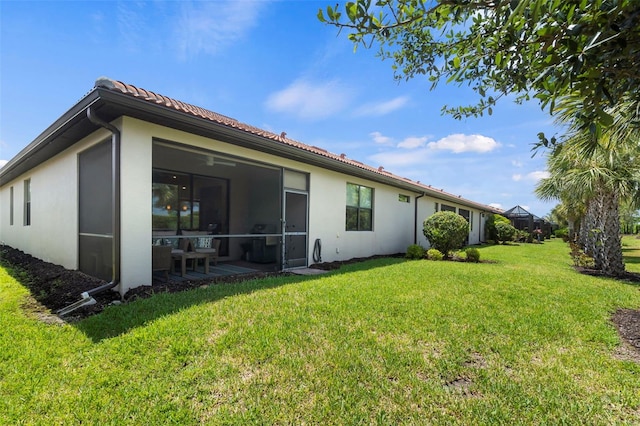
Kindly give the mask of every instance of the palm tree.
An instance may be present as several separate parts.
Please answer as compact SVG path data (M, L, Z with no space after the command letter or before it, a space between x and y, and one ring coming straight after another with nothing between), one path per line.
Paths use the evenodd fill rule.
M549 178L541 180L536 189L537 195L544 199L558 199L578 205L584 203L585 213L578 239L585 251L593 256L596 268L609 275L618 276L624 274L624 267L620 237L619 205L622 200L630 200L635 204L638 199L638 188L640 188L639 139L638 127L629 125L629 121L638 120L637 102L630 101L609 111L614 118L612 125L602 133L596 134L575 125L569 124L570 131L562 143L555 146L548 157ZM561 106L560 121L572 116L571 109L579 107L575 98L565 99Z
M565 195L560 193L559 198L561 202L554 207L548 215L547 220L557 224L562 227L568 227L568 237L573 240L579 231L581 221L584 217L586 207L583 200L579 199L571 199L571 194Z

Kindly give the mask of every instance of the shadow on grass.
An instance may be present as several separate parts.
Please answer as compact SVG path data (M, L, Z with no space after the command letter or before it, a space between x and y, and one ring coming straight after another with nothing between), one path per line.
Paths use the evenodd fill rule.
M279 287L285 285L300 283L317 277L291 276L281 276L229 283L202 284L201 288L193 288L175 292L164 291L155 293L153 287L147 288L148 293L146 297L137 299L122 305L110 306L100 313L73 324L79 330L96 343L102 340L119 336L139 327L147 325L155 320L194 306L215 302L226 298Z
M636 248L624 248L622 249L623 255L623 259L626 265L627 264L640 264L640 251Z
M82 332L95 343L124 334L138 327L144 326L158 319L191 307L215 302L226 298L275 288L288 285L322 279L324 277L377 268L401 262L405 260L386 258L344 265L339 269L332 270L330 274L309 276L288 274L237 282L208 284L204 281L200 287L170 292L165 290L154 294L154 287L145 287L145 296L122 305L110 306L100 313L73 324L76 328Z

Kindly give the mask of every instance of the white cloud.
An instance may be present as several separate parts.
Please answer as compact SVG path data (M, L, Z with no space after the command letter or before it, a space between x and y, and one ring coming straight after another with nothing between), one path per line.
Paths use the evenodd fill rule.
M512 180L517 182L523 180L531 182L537 182L542 179L550 176L549 172L545 171L534 171L524 175L520 174L516 174L512 175Z
M499 209L503 209L503 208L502 204L498 203L492 203L488 204L489 206Z
M336 80L322 83L313 83L303 80L297 80L288 87L269 96L266 102L267 108L277 112L283 112L293 114L305 119L318 119L328 117L344 109L349 102L351 95L350 90L344 87Z
M542 179L547 178L551 175L548 171L536 171L529 173L527 176L528 179L536 182Z
M424 148L422 149L407 151L398 151L378 153L368 157L368 159L376 164L381 165L388 169L397 168L418 164L424 164L429 155L429 151Z
M514 167L520 168L524 165L523 164L521 161L517 160L512 160L511 163Z
M0 159L0 168L2 168L6 163L7 165L8 160L4 160Z
M519 206L528 211L530 211L530 206L526 205L521 205Z
M419 148L425 146L426 143L428 139L425 135L424 137L410 137L406 138L401 142L398 145L399 148L412 149Z
M359 108L355 111L354 115L359 116L380 116L385 115L401 108L406 105L409 100L409 97L404 96L400 97L397 97L391 100L383 102L371 103L366 104Z
M393 138L386 136L381 133L376 131L369 134L377 144L387 146L391 146L399 148L408 149L412 149L421 148L425 146L429 136L417 137L412 136L404 139L396 145Z
M385 145L392 145L394 140L390 137L385 136L381 133L376 131L377 132L371 132L370 135L373 139L376 144Z
M269 3L246 0L236 0L232 1L198 2L181 2L181 14L174 26L175 32L175 38L181 59L195 56L202 52L210 55L214 55L243 37L247 32L257 24L259 13Z
M489 152L500 147L500 144L492 138L480 135L451 134L435 142L431 142L427 145L430 149L439 150L446 150L451 151L454 153L471 152L484 153Z

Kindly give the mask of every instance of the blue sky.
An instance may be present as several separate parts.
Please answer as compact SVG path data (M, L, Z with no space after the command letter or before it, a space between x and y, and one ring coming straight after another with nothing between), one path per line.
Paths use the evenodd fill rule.
M533 193L535 182L546 174L544 156L531 157L530 147L539 131L556 134L552 119L534 103L518 105L508 99L501 100L491 117L457 120L440 114L441 106L467 104L476 100L470 88L441 84L432 92L427 78L401 82L394 81L390 62L375 57L375 50L357 49L356 53L346 35L317 21L317 10L335 2L302 0L199 1L47 1L37 2L0 0L0 165L13 157L92 88L97 77L106 76L238 119L243 122L278 133L285 131L288 137L387 170L395 174L425 183L471 200L507 209L518 204L543 217L556 204L538 200Z

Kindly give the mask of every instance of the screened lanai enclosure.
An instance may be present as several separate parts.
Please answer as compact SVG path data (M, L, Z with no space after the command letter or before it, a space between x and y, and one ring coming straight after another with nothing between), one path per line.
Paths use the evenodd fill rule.
M152 227L153 245L170 245L175 249L183 248L180 243L188 239L193 243L194 248L218 246L216 264L242 266L246 269L267 270L280 270L307 265L308 237L307 233L308 215L308 174L254 161L193 147L164 141L154 141L153 150L152 191Z
M535 230L541 230L545 237L550 237L552 230L552 224L549 222L531 213L517 204L516 206L508 210L504 211L501 215L509 219L514 227L519 230L524 230L528 232L531 232Z

